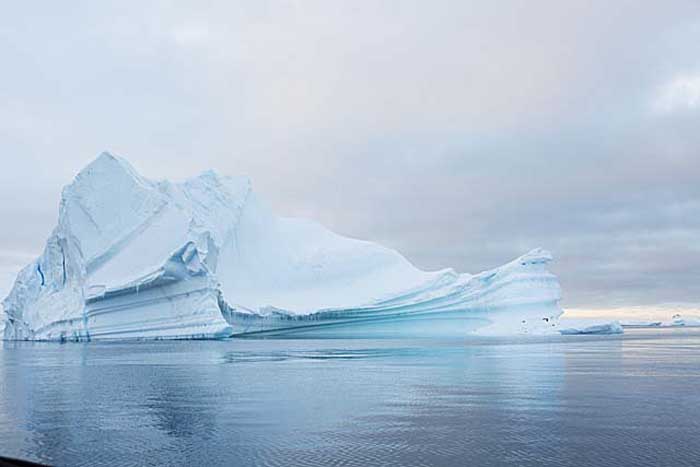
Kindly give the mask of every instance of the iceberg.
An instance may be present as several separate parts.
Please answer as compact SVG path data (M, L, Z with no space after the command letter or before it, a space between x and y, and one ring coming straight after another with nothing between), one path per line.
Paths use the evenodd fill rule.
M561 290L557 278L547 268L552 254L538 248L500 267L475 275L458 273L451 269L428 272L418 269L397 252L374 243L340 236L309 220L276 216L253 192L249 178L231 177L208 171L182 182L154 181L139 175L126 160L105 152L83 169L62 192L58 222L41 255L19 272L11 292L3 301L5 315L4 339L23 340L77 341L97 339L188 339L239 336L463 336L470 331L491 334L556 333Z
M663 321L656 321L634 320L625 320L620 322L621 326L624 328L643 328L662 327Z
M562 327L558 332L563 335L608 335L623 334L624 330L619 321L612 321L603 323L589 324L591 323L584 324L562 323ZM563 327L565 324L569 327Z
M675 314L672 318L671 323L670 321L669 326L674 327L696 327L700 326L700 317L690 316L684 316L680 314Z

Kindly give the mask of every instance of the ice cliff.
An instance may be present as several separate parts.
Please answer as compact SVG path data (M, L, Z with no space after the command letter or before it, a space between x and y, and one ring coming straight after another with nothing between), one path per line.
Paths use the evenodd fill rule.
M275 216L253 193L249 179L221 176L211 171L180 183L146 180L124 160L104 152L77 175L62 193L57 227L53 230L40 257L21 270L10 293L3 303L6 316L5 339L52 340L85 340L103 338L216 338L234 335L458 335L475 330L493 334L534 333L552 331L560 314L560 289L556 277L546 270L552 255L537 248L504 266L475 275L459 274L450 269L433 272L419 271L397 252L369 242L342 237L311 221Z

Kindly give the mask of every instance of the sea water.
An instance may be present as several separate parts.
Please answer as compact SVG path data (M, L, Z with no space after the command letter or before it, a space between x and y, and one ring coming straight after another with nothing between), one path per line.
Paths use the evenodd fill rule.
M131 342L63 344L3 342L0 351L0 455L59 465L131 465L400 466L700 466L700 329L642 329L628 330L624 336L568 336L540 338L425 340L376 339L330 340L255 340Z

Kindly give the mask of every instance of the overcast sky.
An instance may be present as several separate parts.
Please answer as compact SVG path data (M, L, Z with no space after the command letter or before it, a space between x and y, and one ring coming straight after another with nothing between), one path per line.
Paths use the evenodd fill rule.
M279 214L312 217L341 234L382 242L399 250L422 269L453 267L467 273L496 266L540 245L557 256L553 268L563 282L565 307L602 309L700 303L700 4L697 0L652 2L626 1L277 1L245 2L6 2L0 17L0 296L7 294L17 270L39 253L56 221L61 187L103 149L124 156L146 177L182 179L211 167L225 174L249 174L256 190Z

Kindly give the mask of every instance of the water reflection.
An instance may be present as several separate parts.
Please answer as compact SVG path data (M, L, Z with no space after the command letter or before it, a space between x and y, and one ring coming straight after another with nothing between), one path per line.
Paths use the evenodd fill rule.
M578 337L518 340L236 340L221 342L171 342L61 345L5 343L0 351L0 445L3 454L65 465L141 465L145 463L179 465L528 465L575 466L658 465L700 465L700 449L697 442L700 416L700 331L640 331L618 338Z

